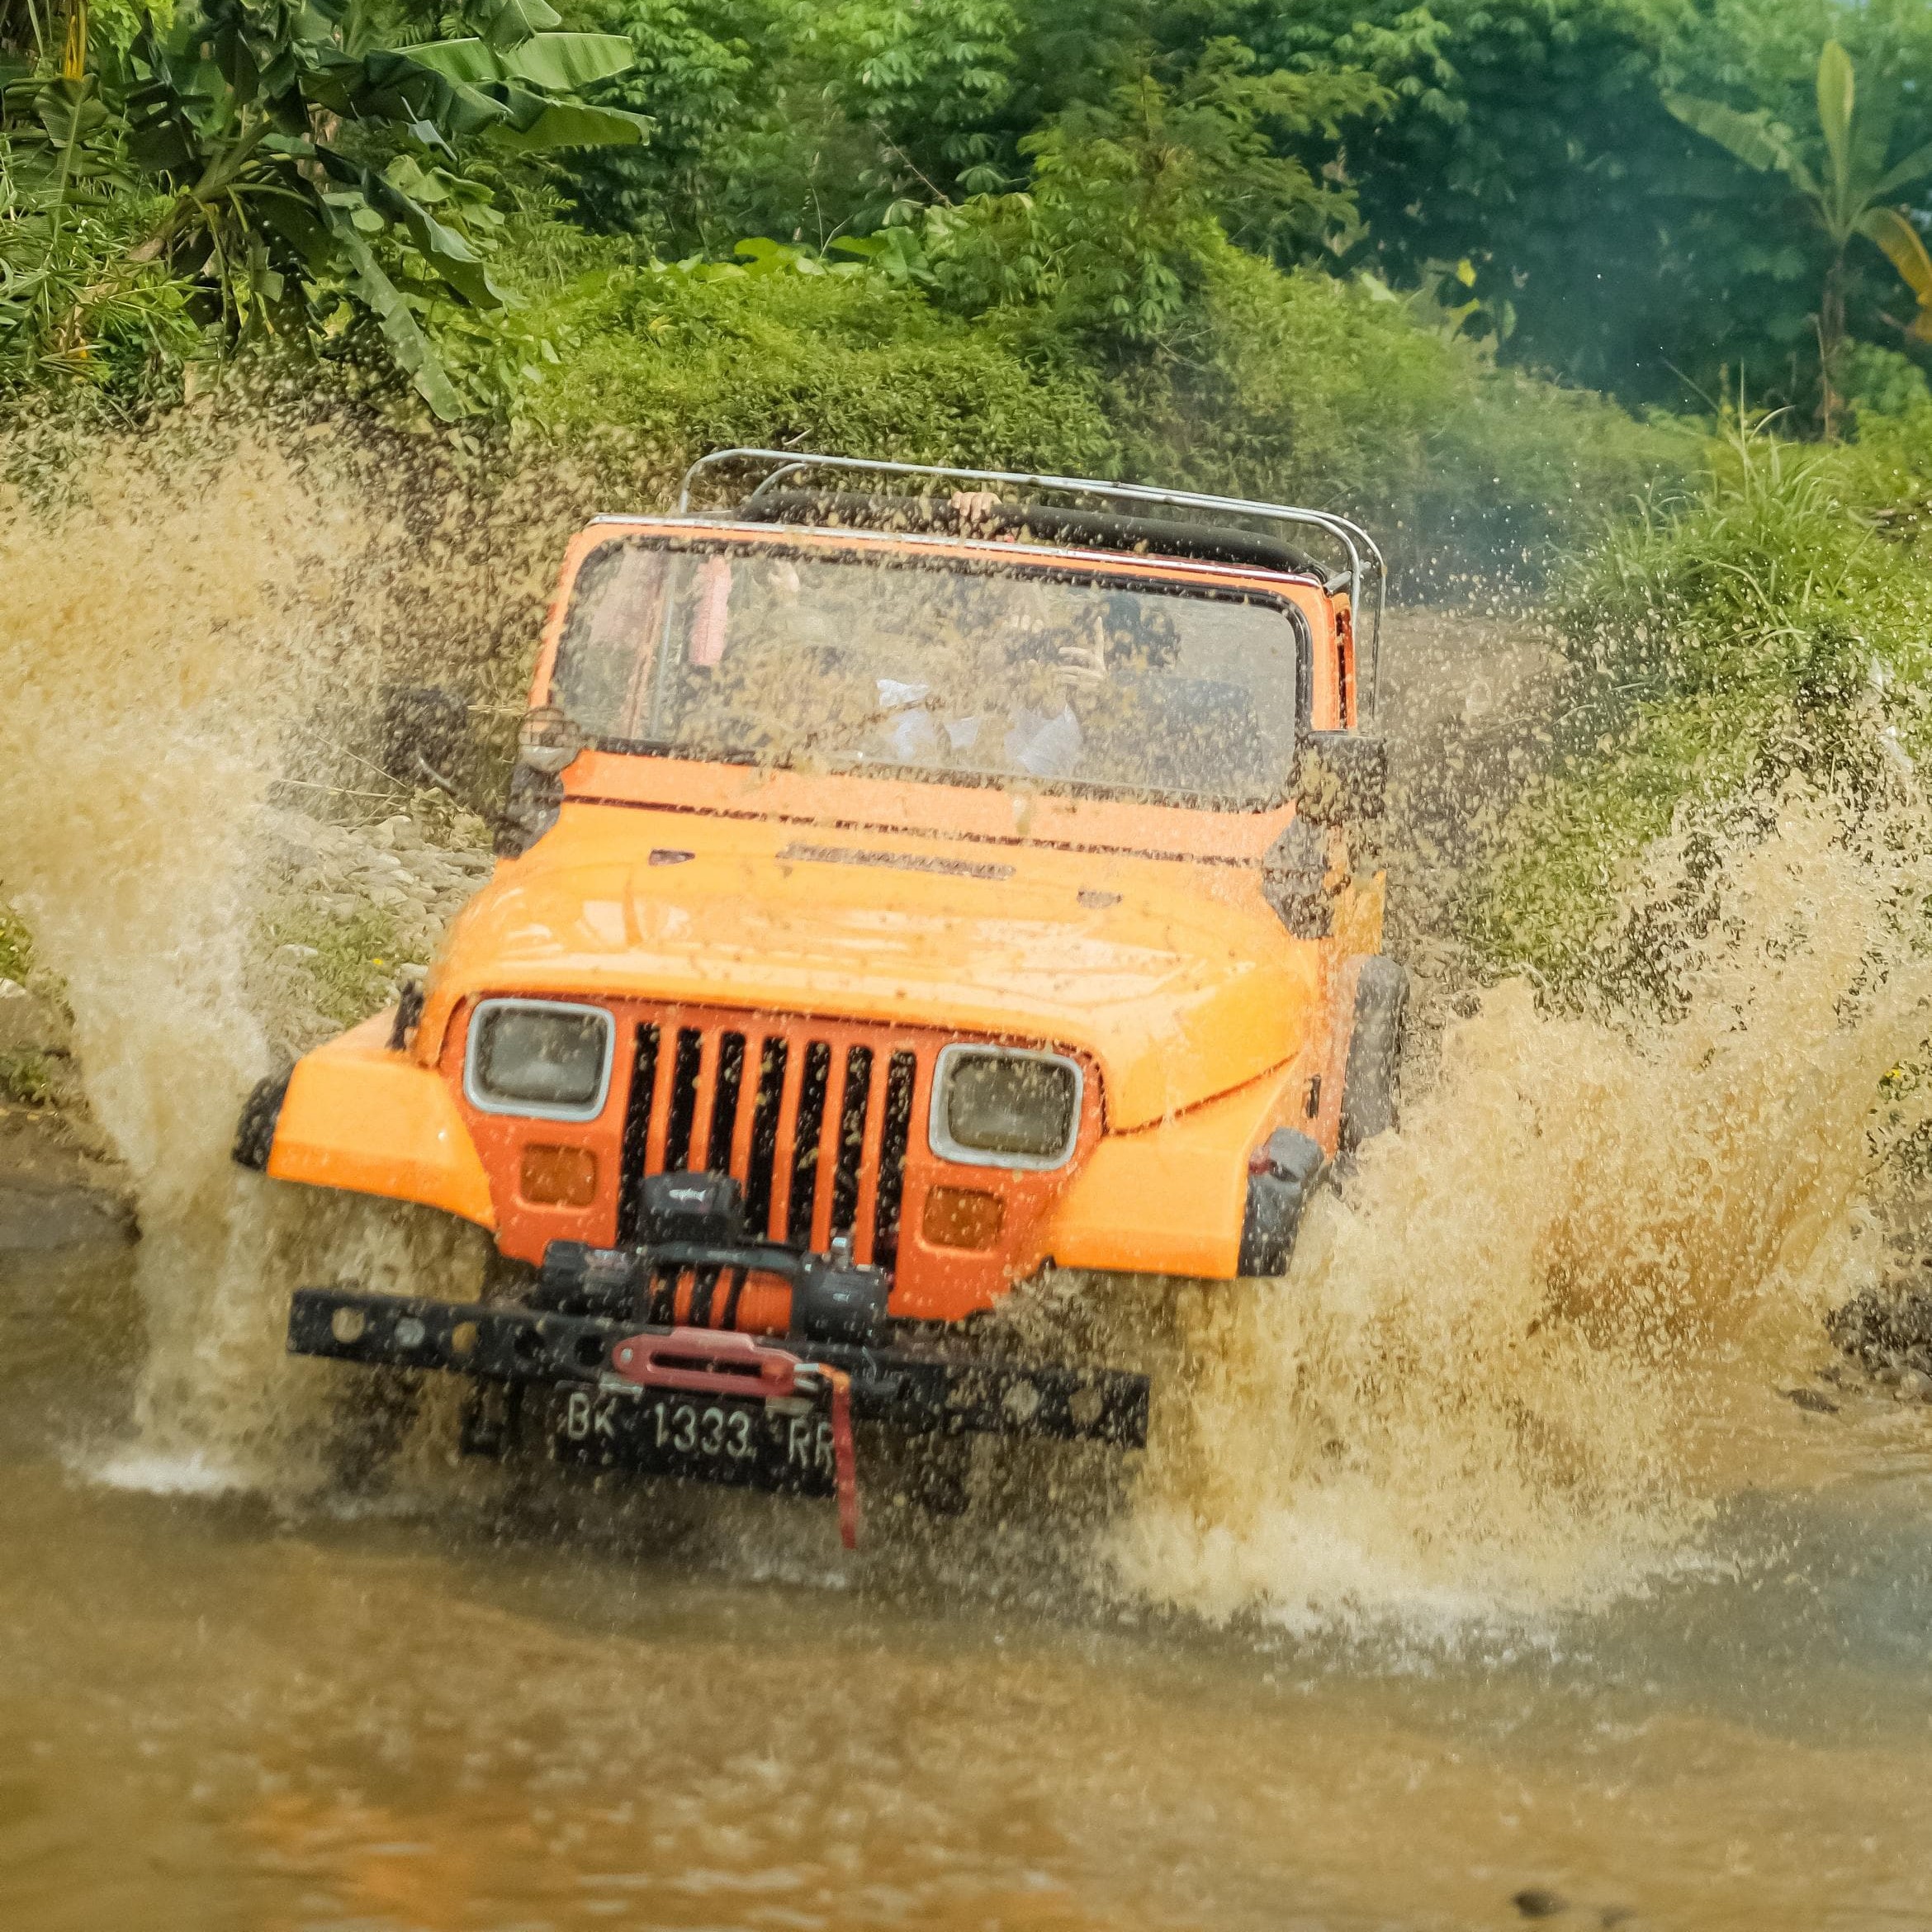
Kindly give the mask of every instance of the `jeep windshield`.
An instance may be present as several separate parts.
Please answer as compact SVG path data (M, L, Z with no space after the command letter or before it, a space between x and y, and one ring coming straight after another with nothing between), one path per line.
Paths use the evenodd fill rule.
M1256 807L1279 798L1291 761L1297 720L1300 622L1285 601L1259 595L1172 590L1067 570L906 555L815 554L760 547L677 546L637 538L611 541L588 556L576 580L552 680L552 701L604 748L829 771L869 771L945 782L1030 781L1054 788L1151 793L1202 803Z

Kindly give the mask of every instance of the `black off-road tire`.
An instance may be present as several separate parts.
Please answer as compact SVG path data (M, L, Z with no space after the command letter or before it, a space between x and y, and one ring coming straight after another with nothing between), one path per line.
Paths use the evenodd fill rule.
M1395 961L1379 955L1364 960L1357 987L1354 1020L1342 1097L1339 1143L1342 1154L1350 1154L1368 1140L1398 1125L1399 1109L1399 1055L1409 991L1408 971Z

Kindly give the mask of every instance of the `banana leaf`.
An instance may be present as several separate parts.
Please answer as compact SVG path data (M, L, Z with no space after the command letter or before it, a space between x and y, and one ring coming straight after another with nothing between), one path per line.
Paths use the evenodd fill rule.
M635 63L636 50L626 36L590 33L540 33L505 49L481 38L443 40L395 51L400 57L438 73L453 83L476 88L520 80L550 92L571 92L625 71Z
M482 9L485 38L493 48L506 50L519 45L534 36L561 26L561 17L542 0L487 0Z
M469 413L404 296L383 272L366 241L346 218L338 219L332 213L328 222L337 244L350 266L350 281L358 298L375 315L396 364L405 372L439 420L457 422Z
M655 124L648 118L621 110L594 107L576 102L545 102L527 125L519 126L514 120L494 135L495 144L517 152L533 153L578 147L641 144L646 141Z

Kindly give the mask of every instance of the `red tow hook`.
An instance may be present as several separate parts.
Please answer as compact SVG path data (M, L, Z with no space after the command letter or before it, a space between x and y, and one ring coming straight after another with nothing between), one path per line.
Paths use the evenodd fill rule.
M640 1333L621 1338L611 1349L611 1368L617 1379L636 1386L760 1399L816 1398L822 1382L830 1389L836 1485L842 1544L850 1550L857 1546L859 1513L848 1372L819 1364L742 1333L684 1327L658 1333Z
M855 1550L859 1541L859 1506L856 1479L855 1447L850 1413L849 1372L826 1366L817 1371L829 1380L831 1391L831 1418L836 1490L842 1546Z

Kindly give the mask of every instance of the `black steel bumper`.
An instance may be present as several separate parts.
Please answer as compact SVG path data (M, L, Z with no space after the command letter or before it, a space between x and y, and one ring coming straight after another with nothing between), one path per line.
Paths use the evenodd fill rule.
M501 1304L464 1304L373 1294L348 1288L298 1290L292 1298L287 1343L289 1352L357 1363L456 1373L486 1383L566 1388L598 1385L610 1369L613 1347L626 1336L657 1332L629 1321L537 1311ZM943 1352L819 1342L796 1345L813 1364L847 1372L855 1419L888 1423L910 1432L964 1432L1101 1442L1125 1450L1144 1447L1148 1422L1148 1379L1126 1372L965 1358Z

